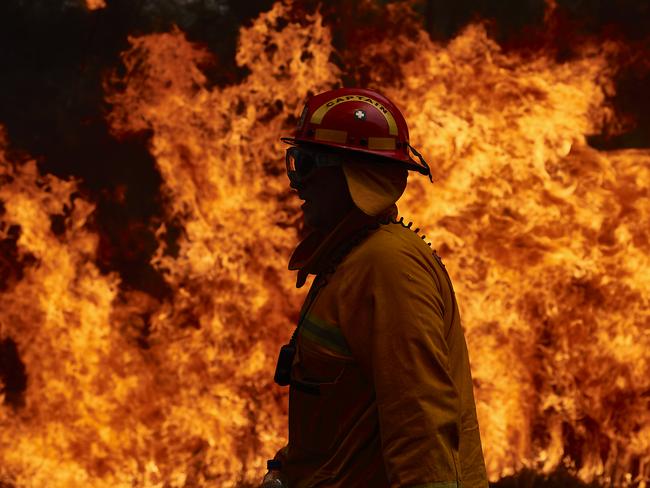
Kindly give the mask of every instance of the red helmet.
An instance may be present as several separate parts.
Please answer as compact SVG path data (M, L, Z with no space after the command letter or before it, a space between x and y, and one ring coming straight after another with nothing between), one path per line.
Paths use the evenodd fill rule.
M310 143L345 150L363 153L376 156L400 163L409 169L417 171L431 178L430 168L422 157L409 143L409 134L406 122L400 110L388 98L373 90L358 88L340 88L313 96L306 103L293 137L282 137L282 141L291 144ZM412 159L410 151L420 160Z

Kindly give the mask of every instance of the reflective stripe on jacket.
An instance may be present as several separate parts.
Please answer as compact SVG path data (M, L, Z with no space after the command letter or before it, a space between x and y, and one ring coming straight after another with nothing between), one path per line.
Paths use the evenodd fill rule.
M373 231L344 257L308 309L297 338L297 350L292 369L289 414L289 442L282 455L290 488L317 487L353 487L486 488L487 482L476 415L468 356L457 304L448 274L429 246L416 233L393 220Z

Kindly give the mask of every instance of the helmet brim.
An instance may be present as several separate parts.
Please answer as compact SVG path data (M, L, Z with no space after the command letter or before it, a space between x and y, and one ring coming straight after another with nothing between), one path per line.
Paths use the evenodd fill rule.
M409 170L416 171L426 176L431 176L430 169L414 159L409 154L403 155L398 153L388 154L384 151L364 149L354 146L348 146L341 144L330 144L326 142L316 142L312 140L306 140L293 137L281 137L280 140L285 143L296 146L299 145L305 145L315 147L324 147L331 150L348 154L352 153L378 158L380 162L393 163L398 163Z

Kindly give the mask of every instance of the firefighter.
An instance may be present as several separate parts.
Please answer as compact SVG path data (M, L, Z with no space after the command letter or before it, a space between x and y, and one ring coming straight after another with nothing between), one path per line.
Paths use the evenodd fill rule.
M431 177L430 169L420 154L409 145L408 127L401 113L389 99L374 90L343 88L318 94L307 101L294 136L282 140L290 145L286 155L289 183L303 201L304 221L310 232L295 249L288 268L297 271L297 286L302 287L310 273L315 276L300 314L299 322L289 343L281 348L274 381L289 388L289 440L270 463L289 488L317 487L358 487L483 488L488 487L476 413L467 349L452 284L442 261L423 239L398 217L395 203L405 190L409 170Z

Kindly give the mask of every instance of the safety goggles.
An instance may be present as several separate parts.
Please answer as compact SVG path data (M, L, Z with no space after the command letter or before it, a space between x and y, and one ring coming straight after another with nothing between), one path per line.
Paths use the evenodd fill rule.
M295 184L299 184L308 180L313 174L316 168L332 166L338 166L342 164L341 158L334 155L310 150L303 147L294 147L289 148L286 152L286 166L287 174L291 182Z

